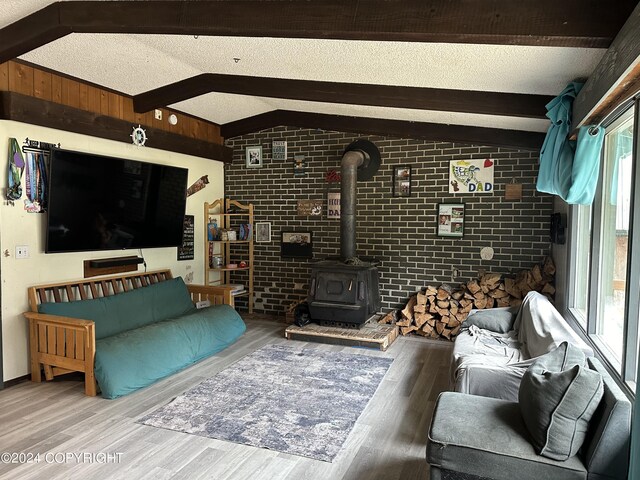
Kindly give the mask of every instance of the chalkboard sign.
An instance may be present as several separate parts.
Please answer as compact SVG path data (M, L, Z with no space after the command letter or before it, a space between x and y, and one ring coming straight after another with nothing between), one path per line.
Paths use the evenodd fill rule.
M194 260L194 215L185 215L184 219L183 228L183 241L182 246L178 247L177 252L177 260Z

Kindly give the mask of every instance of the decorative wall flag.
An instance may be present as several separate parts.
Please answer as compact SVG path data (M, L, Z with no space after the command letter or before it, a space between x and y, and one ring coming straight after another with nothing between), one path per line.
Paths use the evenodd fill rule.
M205 175L201 177L193 184L187 189L187 197L188 197L205 188L208 183L209 185L208 175Z
M338 192L327 192L327 218L332 219L340 219L340 200L341 194L338 190Z
M6 197L13 205L13 201L21 198L22 192L21 179L25 165L21 150L16 139L10 137L9 142L8 185L6 193Z
M462 160L450 161L449 174L449 193L457 194L474 193L492 193L494 188L494 165L495 161L491 159L483 160Z

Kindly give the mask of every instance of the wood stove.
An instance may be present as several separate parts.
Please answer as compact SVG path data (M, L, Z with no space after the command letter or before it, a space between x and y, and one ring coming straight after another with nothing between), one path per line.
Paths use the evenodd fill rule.
M314 321L340 326L359 327L380 309L379 278L377 267L378 262L371 259L360 259L355 255L356 245L356 180L369 180L378 170L380 163L380 155L376 146L368 140L361 139L352 143L346 148L341 163L341 259L328 259L315 263L311 268L310 290L308 300L310 315Z
M369 318L380 309L379 276L376 266L371 264L351 265L338 261L325 260L312 265L309 306L311 318L315 321L326 322L340 326L361 326Z

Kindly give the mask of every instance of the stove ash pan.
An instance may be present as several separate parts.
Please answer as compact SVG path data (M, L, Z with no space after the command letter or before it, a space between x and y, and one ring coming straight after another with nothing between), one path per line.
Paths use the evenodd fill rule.
M357 325L363 324L374 314L379 311L381 304L379 289L379 275L376 266L349 265L339 262L320 262L312 266L310 286L310 292L308 300L310 315L314 321L339 322Z

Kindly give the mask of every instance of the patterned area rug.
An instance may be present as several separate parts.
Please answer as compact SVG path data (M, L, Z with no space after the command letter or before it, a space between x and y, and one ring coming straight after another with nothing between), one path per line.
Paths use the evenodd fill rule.
M373 395L394 359L347 353L295 348L290 346L267 345L239 361L138 421L146 425L255 446L330 462L338 453L358 418Z

